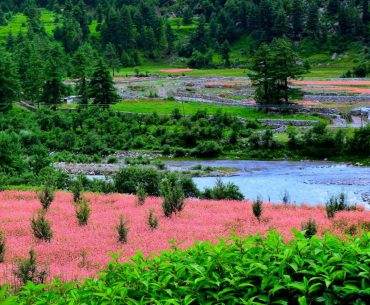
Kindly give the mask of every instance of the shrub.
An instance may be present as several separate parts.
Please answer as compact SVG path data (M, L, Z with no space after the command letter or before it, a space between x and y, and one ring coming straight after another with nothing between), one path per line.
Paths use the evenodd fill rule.
M38 192L38 197L44 210L48 210L55 197L55 193L53 188L50 186L46 186L43 190Z
M118 235L118 241L121 243L126 243L127 241L127 237L129 229L127 227L127 223L128 222L124 221L123 215L121 215L119 221L119 223L116 228Z
M258 197L254 202L253 200L252 209L254 215L257 219L260 224L260 217L262 216L263 208L263 204L262 200Z
M148 225L152 230L157 229L159 224L158 223L158 219L155 215L154 217L154 210L152 209L150 209L148 214L148 218L147 221Z
M285 189L282 197L282 202L285 204L289 204L290 202L290 195L288 191L286 190Z
M75 213L79 223L79 225L87 225L89 217L90 217L91 213L91 209L89 206L88 200L84 198L82 198L75 206Z
M315 235L316 235L317 231L317 225L315 221L311 219L308 220L308 221L302 224L302 230L305 231L304 235L306 238L310 238Z
M81 179L78 178L72 182L71 190L73 194L73 197L74 203L78 203L82 198L81 199L81 194L83 191L83 185Z
M14 270L13 269L13 274L24 284L25 284L29 281L30 281L36 284L44 283L48 273L45 269L40 269L40 268L37 263L35 253L33 249L32 248L29 252L29 257L28 259L20 260L16 263L16 266Z
M33 234L36 238L40 240L44 240L48 242L51 240L53 235L50 223L49 222L45 217L45 210L40 210L35 218L35 215L31 220L31 227Z
M136 189L139 184L142 184L146 192L150 195L159 195L160 175L158 171L153 168L139 167L133 167L122 168L114 177L114 181L116 190L120 193L136 194Z
M140 205L144 205L147 195L147 193L146 193L143 185L141 184L139 184L137 188L137 204Z
M215 186L212 188L206 188L202 195L203 198L217 200L243 200L244 196L240 191L239 187L235 184L231 182L230 182L226 184L223 182L221 178L217 178Z
M114 164L118 163L118 161L117 157L113 156L109 156L111 157L108 157L107 162L109 164Z
M198 144L194 149L192 152L193 155L198 157L207 158L212 158L217 157L221 154L222 150L221 146L215 141L211 140L209 141L203 141Z
M172 214L182 211L184 207L184 200L185 196L183 190L181 182L176 174L169 174L162 182L160 188L161 194L163 198L162 208L165 216L170 218Z
M6 245L5 247L5 245L6 241L4 232L0 231L0 263L4 262L5 258Z
M350 206L347 202L347 201L346 197L344 193L341 193L337 196L333 196L327 201L326 206L326 210L328 218L333 218L338 211L345 211L357 209L356 208L355 206Z

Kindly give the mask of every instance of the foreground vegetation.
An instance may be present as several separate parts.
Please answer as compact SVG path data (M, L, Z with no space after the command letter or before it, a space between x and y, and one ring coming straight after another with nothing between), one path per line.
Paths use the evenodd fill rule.
M118 263L118 255L111 255L114 259L100 275L98 279L86 279L82 284L54 282L48 285L35 285L29 282L17 295L7 298L4 304L82 304L151 304L155 303L168 304L309 304L351 304L366 305L370 297L369 265L370 255L370 234L344 241L327 233L323 238L308 238L302 233L295 231L295 238L286 243L276 232L269 232L266 238L259 235L252 237L234 237L226 239L220 239L218 244L214 245L204 242L198 243L186 250L181 250L174 244L171 251L162 252L159 256L146 257L140 252L127 263Z

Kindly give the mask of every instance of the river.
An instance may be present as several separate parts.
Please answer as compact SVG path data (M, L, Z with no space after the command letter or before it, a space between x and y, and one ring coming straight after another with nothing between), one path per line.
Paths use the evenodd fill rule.
M323 204L332 196L339 195L342 191L346 194L348 202L353 204L358 203L363 203L370 200L370 167L360 167L344 164L328 162L310 162L272 161L250 161L218 160L216 161L171 161L167 162L168 167L173 170L190 168L199 164L203 166L218 167L227 167L237 169L235 176L229 177L222 177L223 182L232 182L238 185L245 198L255 199L258 195L264 200L274 202L281 202L286 191L289 195L291 203ZM212 186L216 181L217 177L195 177L194 181L198 187L202 190L206 187ZM370 207L369 203L365 203L367 208Z

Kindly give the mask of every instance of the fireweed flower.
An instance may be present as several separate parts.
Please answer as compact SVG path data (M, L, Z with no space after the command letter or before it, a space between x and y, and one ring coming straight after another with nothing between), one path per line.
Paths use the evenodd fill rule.
M370 222L370 211L345 211L336 213L335 218L331 220L327 218L324 206L301 206L264 203L260 224L255 218L249 201L236 201L186 200L185 209L179 214L168 218L163 216L161 198L148 197L144 206L137 206L136 196L117 194L107 195L83 194L89 201L92 212L88 224L84 226L79 226L75 216L72 193L58 192L46 216L52 225L53 237L49 243L36 240L31 232L30 221L33 214L41 207L36 192L5 191L0 193L0 228L6 235L6 247L5 262L0 264L0 285L6 282L11 283L15 281L12 270L16 258L26 258L31 247L35 250L38 263L48 266L49 280L58 277L64 281L75 280L94 276L98 270L104 269L110 259L108 253L117 252L123 247L124 251L121 259L125 260L139 249L145 254L167 249L171 246L169 240L176 240L184 248L192 245L195 240L202 241L207 240L216 241L218 237L228 237L231 231L244 235L262 233L275 228L288 241L292 236L292 228L301 229L301 224L309 219L313 219L317 223L319 236L328 231L343 237L351 226L360 227L362 223ZM122 213L130 226L127 244L122 245L117 241L116 226ZM151 208L159 221L159 229L152 231L147 224L147 212Z

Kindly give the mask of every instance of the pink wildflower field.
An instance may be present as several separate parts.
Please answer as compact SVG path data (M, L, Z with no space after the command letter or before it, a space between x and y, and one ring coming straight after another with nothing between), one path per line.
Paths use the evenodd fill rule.
M46 217L51 223L53 234L52 242L40 242L33 237L30 225L30 219L41 207L35 192L7 191L0 193L0 230L4 232L6 237L6 247L5 262L0 264L0 283L17 283L12 273L17 259L26 258L31 247L35 250L38 263L46 267L49 272L49 280L57 277L64 281L73 280L95 275L98 270L104 269L109 259L109 253L117 252L124 247L122 259L127 259L139 249L145 254L169 248L171 239L181 243L181 248L191 246L195 240L202 241L216 241L218 237L228 237L231 231L244 235L276 229L287 239L292 237L292 228L300 229L302 223L311 218L317 222L320 235L327 231L343 236L351 226L359 227L364 223L370 223L370 211L362 210L337 213L334 219L327 219L324 206L309 207L305 205L301 207L279 204L265 204L260 224L252 214L251 202L218 201L187 199L184 211L171 218L164 217L161 208L161 198L149 197L143 206L137 206L135 196L116 194L108 195L84 194L90 203L92 213L87 226L79 226L74 211L72 193L59 192L47 213ZM129 229L127 244L122 245L117 240L116 226L122 213L127 221ZM151 231L146 223L148 211L151 207L159 219L159 228Z

